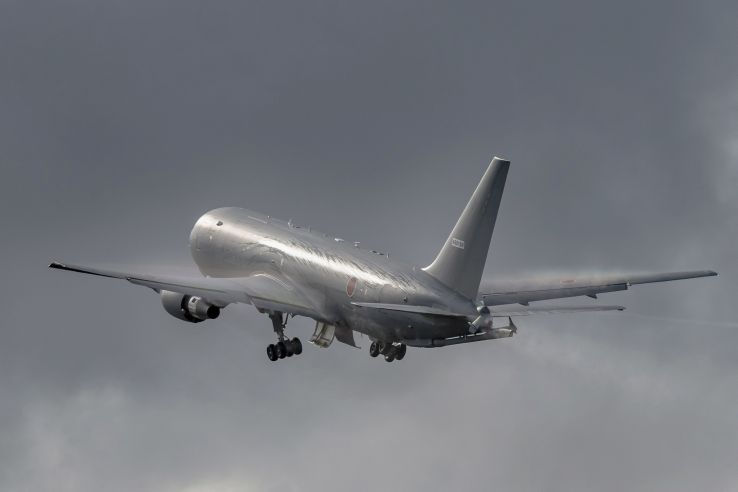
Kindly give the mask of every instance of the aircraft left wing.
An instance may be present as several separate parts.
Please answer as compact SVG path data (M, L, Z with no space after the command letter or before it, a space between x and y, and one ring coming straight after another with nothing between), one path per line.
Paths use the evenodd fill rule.
M548 277L535 279L523 279L512 282L488 282L482 281L478 297L485 305L490 306L510 304L519 304L526 305L530 302L543 300L582 296L596 298L597 294L618 291L626 290L632 285L711 276L716 276L717 272L710 270L691 271L649 274L613 275L602 275L587 277L575 277L556 279Z
M279 311L316 318L325 318L309 299L290 283L267 274L257 274L249 277L233 278L183 277L155 274L143 274L102 269L52 262L50 268L126 280L134 284L148 287L158 292L163 290L176 292L187 295L200 296L212 303L222 307L232 303L249 303L260 309Z

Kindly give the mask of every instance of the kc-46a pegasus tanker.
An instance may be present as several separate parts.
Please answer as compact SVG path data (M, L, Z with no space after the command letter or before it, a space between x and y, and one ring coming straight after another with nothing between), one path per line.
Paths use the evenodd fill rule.
M168 313L184 321L195 323L217 318L223 308L232 303L249 303L270 318L278 342L267 346L268 359L274 361L302 353L302 344L298 337L287 338L285 329L289 316L311 317L316 323L310 342L319 347L328 347L334 340L357 347L354 332L362 333L372 340L368 352L373 358L381 354L387 362L404 359L408 347L439 347L509 337L517 332L513 317L536 313L623 310L621 306L594 305L578 307L530 306L530 302L579 296L596 298L597 294L629 289L630 285L717 275L715 271L705 270L669 273L575 277L559 279L519 279L507 283L482 281L482 275L510 163L500 158L494 158L434 261L425 268L404 264L381 252L365 250L358 245L242 208L220 208L207 212L196 223L190 234L191 255L203 276L184 277L115 271L51 262L51 268L122 279L155 290Z

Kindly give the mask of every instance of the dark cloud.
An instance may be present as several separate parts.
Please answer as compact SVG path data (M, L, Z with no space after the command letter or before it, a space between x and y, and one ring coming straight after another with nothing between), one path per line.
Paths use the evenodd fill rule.
M0 488L10 490L375 490L379 487L402 490L653 490L736 489L738 438L733 416L738 400L735 317L738 156L738 11L734 2L563 2L553 3L427 2L90 2L0 2L0 200L3 234L0 353ZM422 265L431 260L494 153L513 160L487 268L488 275L514 275L519 272L715 268L722 276L610 294L605 301L629 306L625 313L523 319L516 339L410 353L402 364L384 364L348 347L307 348L305 355L281 364L269 364L263 349L272 337L268 321L248 306L228 308L217 322L189 326L167 316L151 292L120 282L46 270L50 258L153 268L188 268L188 230L202 212L223 205L246 206L360 241ZM297 318L289 329L306 339L311 323Z

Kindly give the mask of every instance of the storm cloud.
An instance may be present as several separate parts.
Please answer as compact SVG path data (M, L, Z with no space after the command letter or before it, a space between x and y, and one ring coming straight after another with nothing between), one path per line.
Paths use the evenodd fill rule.
M0 2L0 213L3 228L0 297L0 490L176 490L369 491L378 490L738 490L738 333L735 296L738 270L738 4L734 2L319 2L8 0ZM250 306L229 306L219 320L190 326L167 315L152 291L123 282L47 270L50 259L135 269L193 269L186 239L199 215L218 206L242 206L326 231L421 266L432 261L493 154L513 161L486 268L487 278L562 272L716 269L721 277L647 286L582 302L624 304L626 312L521 318L515 338L437 349L410 349L404 361L388 365L348 346L307 347L303 356L274 364L263 351L273 336L269 320ZM290 321L287 333L308 339L312 324L300 318Z

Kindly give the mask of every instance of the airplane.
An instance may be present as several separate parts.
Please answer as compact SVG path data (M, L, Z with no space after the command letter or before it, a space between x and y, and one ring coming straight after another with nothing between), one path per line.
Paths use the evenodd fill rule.
M603 275L557 279L535 278L504 282L483 281L482 276L511 161L495 157L491 162L433 263L423 268L403 263L382 252L366 249L338 238L246 209L230 207L211 210L197 220L188 238L192 257L203 276L184 277L146 273L120 272L53 261L50 268L120 279L151 288L159 295L165 312L190 324L217 318L223 308L232 303L248 303L270 318L277 340L266 348L268 360L275 361L303 353L301 340L284 334L288 319L299 315L314 319L316 328L309 341L317 347L326 348L335 340L357 348L356 331L370 338L369 355L391 361L404 359L408 347L438 347L511 337L518 331L512 317L536 314L624 310L622 306L597 305L583 306L530 306L530 302L581 296L596 298L598 294L630 289L632 285L718 275L711 270L658 273Z

